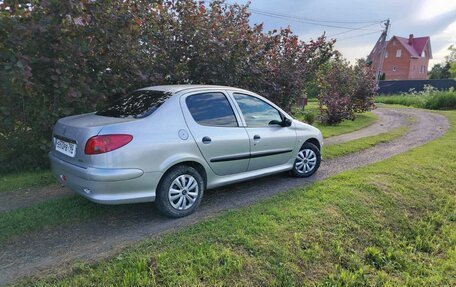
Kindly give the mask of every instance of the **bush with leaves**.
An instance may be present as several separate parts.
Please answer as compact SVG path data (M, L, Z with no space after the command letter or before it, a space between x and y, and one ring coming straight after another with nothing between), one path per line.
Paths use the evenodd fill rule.
M320 121L329 125L336 125L345 120L354 120L357 113L368 111L374 108L374 97L377 86L372 69L362 60L358 60L356 65L353 67L344 59L338 55L326 64L320 71L318 77L320 92L318 96L320 116Z
M221 1L213 1L208 6L203 2L169 0L161 1L70 0L66 1L3 1L0 5L0 118L0 173L17 170L46 166L52 126L57 119L64 116L91 111L133 89L151 85L187 83L228 85L246 88L264 95L289 110L296 97L301 94L308 75L315 74L319 66L330 58L333 52L333 43L323 37L305 44L288 28L265 33L261 25L250 25L248 7L239 5L228 5Z
M351 104L351 97L355 91L355 87L353 71L346 61L338 57L330 62L320 71L319 80L320 93L318 97L320 114L320 121L329 125L337 125L345 119L354 119L354 113Z
M375 107L374 102L374 98L376 94L377 88L377 83L375 77L375 72L372 67L366 64L365 60L359 59L356 64L353 68L353 72L354 80L355 90L351 96L351 107L355 113L360 113L365 112L371 110Z

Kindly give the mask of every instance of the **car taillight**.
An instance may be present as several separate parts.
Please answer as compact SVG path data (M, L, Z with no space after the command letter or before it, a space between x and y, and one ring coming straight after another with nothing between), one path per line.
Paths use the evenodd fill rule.
M108 135L103 135L91 137L87 142L85 148L85 154L99 154L109 152L119 148L129 143L133 139L133 135L123 134L112 134Z

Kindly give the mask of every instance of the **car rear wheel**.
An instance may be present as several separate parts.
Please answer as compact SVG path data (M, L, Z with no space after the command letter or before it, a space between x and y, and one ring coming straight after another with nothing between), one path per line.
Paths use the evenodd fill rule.
M320 151L315 145L307 141L302 147L297 156L295 160L294 166L291 172L293 176L298 177L309 177L315 173L318 169L320 165L321 160L321 156Z
M156 196L156 206L161 212L167 216L175 218L183 217L193 213L200 203L204 192L204 179L197 170L189 166L177 166L166 173L163 177L157 189Z

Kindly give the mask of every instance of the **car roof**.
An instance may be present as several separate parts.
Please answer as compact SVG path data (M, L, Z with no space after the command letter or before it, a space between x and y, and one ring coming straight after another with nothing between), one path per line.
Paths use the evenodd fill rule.
M201 85L186 84L182 85L160 85L147 87L139 89L140 90L153 90L165 92L174 93L172 94L186 90L210 89L214 88L217 89L245 91L248 92L248 91L238 88L226 86L216 85Z
M227 86L215 85L202 85L185 84L181 85L161 85L146 87L137 90L148 90L159 91L175 95L177 93L184 91L190 92L191 91L195 91L209 89L217 89L233 91L242 92L252 95L253 94L267 102L268 102L281 111L281 112L290 117L285 111L275 104L266 98L262 97L259 95L250 91L244 89Z

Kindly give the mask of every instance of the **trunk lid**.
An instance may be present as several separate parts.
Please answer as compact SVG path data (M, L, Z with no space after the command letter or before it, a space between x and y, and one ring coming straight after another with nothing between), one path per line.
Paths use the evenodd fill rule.
M63 118L57 121L53 129L53 135L51 153L55 156L63 160L85 168L91 164L91 156L84 153L85 145L88 139L99 134L103 127L115 124L133 121L136 119L130 118L120 118L100 116L93 113L86 114L78 115ZM62 146L68 148L73 152L68 152L64 153L60 151Z

